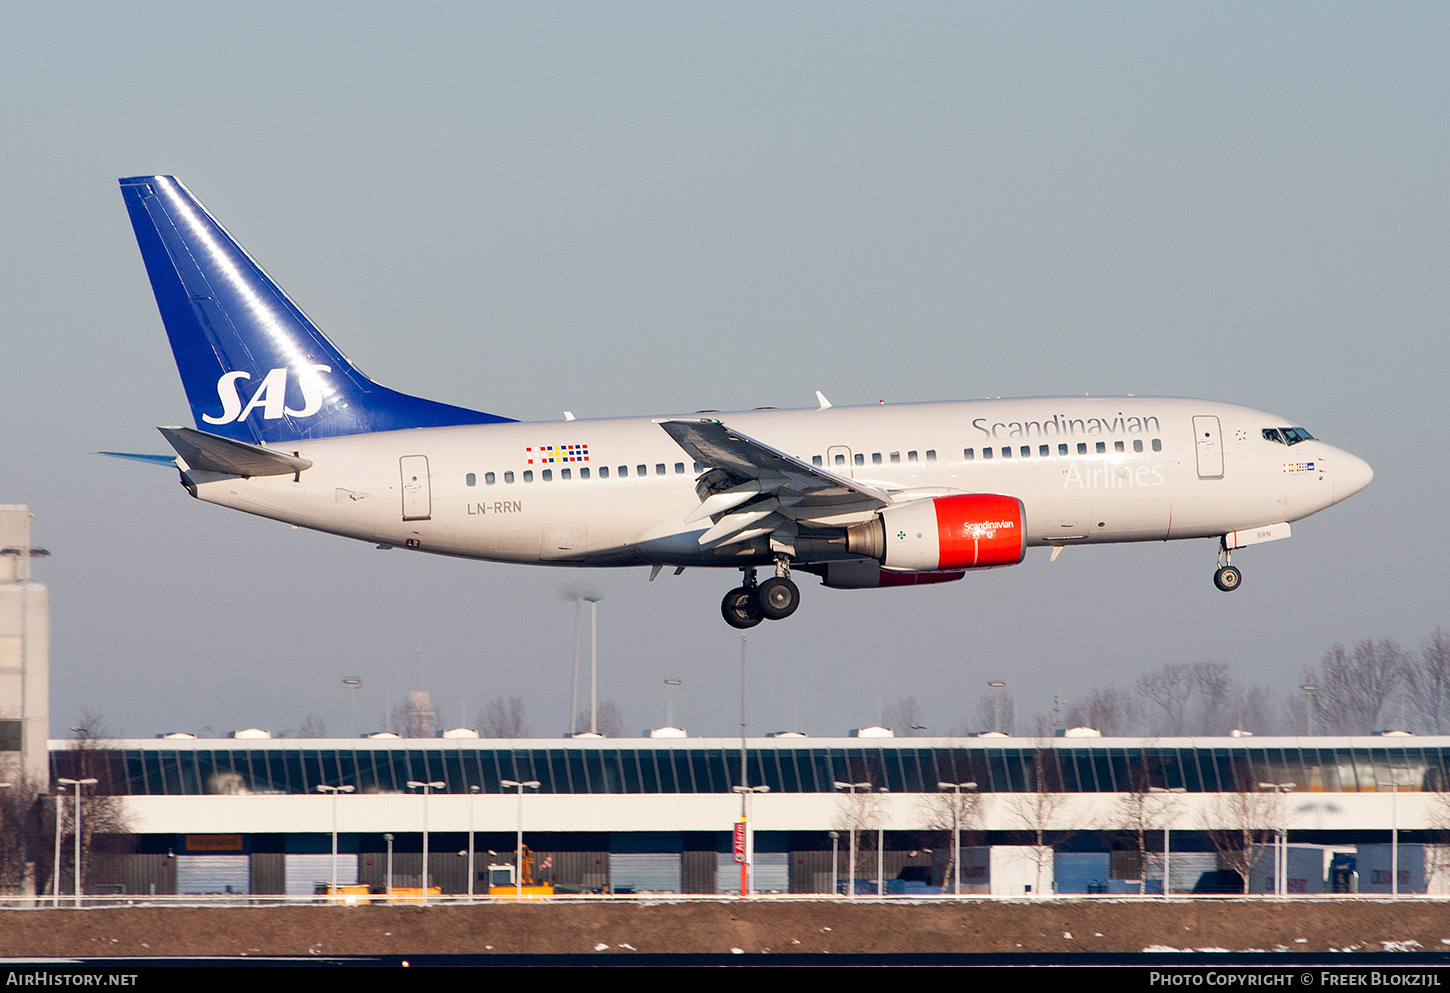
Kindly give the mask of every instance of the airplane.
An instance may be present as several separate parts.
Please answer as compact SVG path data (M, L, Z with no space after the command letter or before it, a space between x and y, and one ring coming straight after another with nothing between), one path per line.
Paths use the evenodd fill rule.
M1229 592L1242 584L1234 550L1291 536L1291 524L1362 491L1374 477L1371 466L1279 416L1228 403L1159 397L1054 397L836 407L818 391L816 407L733 412L529 423L392 391L360 373L177 179L158 174L119 181L196 426L160 427L175 456L102 453L174 467L192 497L252 514L392 548L507 563L581 567L650 567L653 580L663 568L712 567L740 570L743 581L723 596L721 616L736 629L791 616L802 600L793 573L812 573L833 589L889 588L960 580L969 571L1019 564L1028 550L1121 542L1215 539L1219 548L1214 585Z

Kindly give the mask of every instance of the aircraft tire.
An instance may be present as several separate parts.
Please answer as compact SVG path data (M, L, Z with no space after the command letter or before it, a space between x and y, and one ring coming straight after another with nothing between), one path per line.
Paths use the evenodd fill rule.
M1232 592L1240 586L1242 578L1240 570L1232 566L1225 566L1215 571L1214 578L1215 586L1220 590L1226 592Z
M793 614L800 604L800 590L791 579L780 577L773 577L760 584L757 588L755 595L758 605L759 613L767 619L776 620L783 619Z
M747 629L759 624L763 618L755 593L755 588L743 586L727 592L721 603L721 610L724 620L731 626L738 629Z

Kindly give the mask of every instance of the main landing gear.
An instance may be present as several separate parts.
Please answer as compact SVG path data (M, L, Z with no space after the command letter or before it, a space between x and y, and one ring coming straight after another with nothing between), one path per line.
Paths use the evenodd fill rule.
M1220 591L1231 592L1235 590L1240 586L1242 579L1240 570L1231 564L1231 551L1227 548L1226 542L1221 541L1218 559L1219 565L1214 574L1214 584Z
M721 611L726 622L737 629L745 629L755 626L765 619L776 620L783 619L793 614L800 604L800 592L798 587L789 577L789 563L783 558L777 561L776 575L757 585L754 566L744 567L743 585L728 592L722 600Z

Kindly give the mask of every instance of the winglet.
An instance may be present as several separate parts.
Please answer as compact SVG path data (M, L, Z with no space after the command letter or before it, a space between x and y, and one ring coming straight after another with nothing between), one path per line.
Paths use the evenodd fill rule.
M816 389L815 394L818 401L820 410L828 409L833 406L830 402L824 395L822 391Z

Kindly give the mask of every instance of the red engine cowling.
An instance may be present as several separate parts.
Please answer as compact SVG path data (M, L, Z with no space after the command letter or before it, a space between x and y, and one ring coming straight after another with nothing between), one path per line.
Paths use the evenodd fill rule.
M960 494L911 502L885 509L870 524L854 526L848 535L848 545L853 551L875 557L886 569L904 572L928 572L985 568L1018 564L1026 555L1025 511L1019 498L995 494Z

